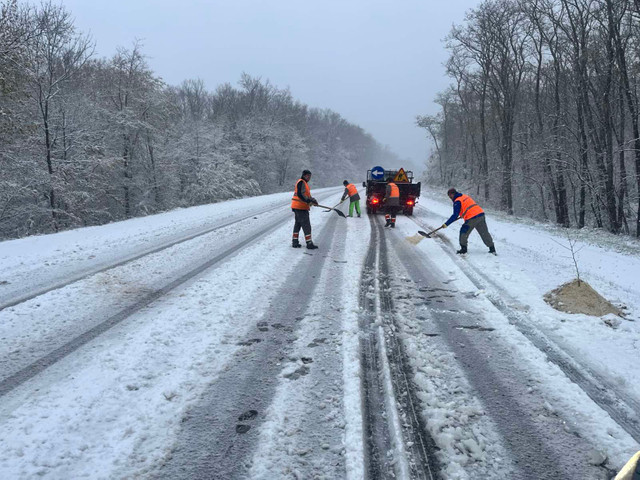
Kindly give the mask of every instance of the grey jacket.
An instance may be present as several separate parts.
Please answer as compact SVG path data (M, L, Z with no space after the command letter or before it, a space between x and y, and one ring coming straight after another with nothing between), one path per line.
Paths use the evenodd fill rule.
M386 189L385 198L386 199L384 203L385 206L396 206L394 207L400 206L400 201L399 197L395 197L391 198L390 199L391 189L390 185L387 185Z
M350 201L353 202L360 200L360 197L358 193L357 193L350 197ZM341 200L342 201L344 201L349 195L348 187L347 189L346 187Z

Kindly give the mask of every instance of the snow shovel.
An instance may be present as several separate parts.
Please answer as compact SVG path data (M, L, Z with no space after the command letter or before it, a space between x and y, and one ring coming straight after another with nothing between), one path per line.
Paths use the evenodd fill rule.
M335 209L345 201L343 200L341 201L333 207L329 207L332 209ZM330 212L330 210L325 210L324 213L326 213ZM329 208L328 206L327 208Z
M419 234L425 237L430 238L431 238L431 234L432 235L443 228L445 226L443 225L430 232L418 231ZM454 220L457 221L458 219Z
M428 238L432 238L430 237L439 230L443 228L442 226L430 232L421 231L418 231L418 234Z
M327 209L327 211L333 210L334 211L339 215L342 217L346 218L345 214L341 211L335 208L330 207L322 205L316 204L314 204L314 206Z

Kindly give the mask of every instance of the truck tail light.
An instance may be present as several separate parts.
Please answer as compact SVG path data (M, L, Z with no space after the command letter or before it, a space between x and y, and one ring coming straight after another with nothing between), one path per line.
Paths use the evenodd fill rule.
M413 201L415 200L409 199L408 199L406 203L406 205L411 206L413 206L415 202Z
M377 197L373 197L371 200L372 205L373 204L377 204L379 203L379 199Z

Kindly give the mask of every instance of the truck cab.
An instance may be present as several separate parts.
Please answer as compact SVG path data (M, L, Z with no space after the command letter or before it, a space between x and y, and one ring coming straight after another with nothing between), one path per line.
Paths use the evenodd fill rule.
M421 186L421 182L413 183L413 171L406 171L402 168L398 170L384 170L384 176L375 178L371 170L367 170L367 180L362 184L366 189L366 205L368 214L374 214L379 211L384 212L384 206L383 199L385 195L387 184L392 181L398 186L400 197L400 203L403 213L408 216L412 215L414 207L420 194Z

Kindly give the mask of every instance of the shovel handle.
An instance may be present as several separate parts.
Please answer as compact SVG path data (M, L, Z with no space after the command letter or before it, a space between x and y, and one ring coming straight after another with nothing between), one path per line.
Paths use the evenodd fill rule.
M432 235L441 229L444 228L444 225L441 226L430 232L418 231L419 234L428 238L431 238L431 234ZM454 222L460 219L462 217L460 217L455 220L454 221Z
M322 205L318 204L314 204L314 206L327 209L328 211L332 210L336 212L339 216L344 217L345 217L344 213L339 210L335 209L335 208Z
M432 235L444 227L441 226L430 232L418 231L419 234L425 237L430 238L431 238L431 234Z

